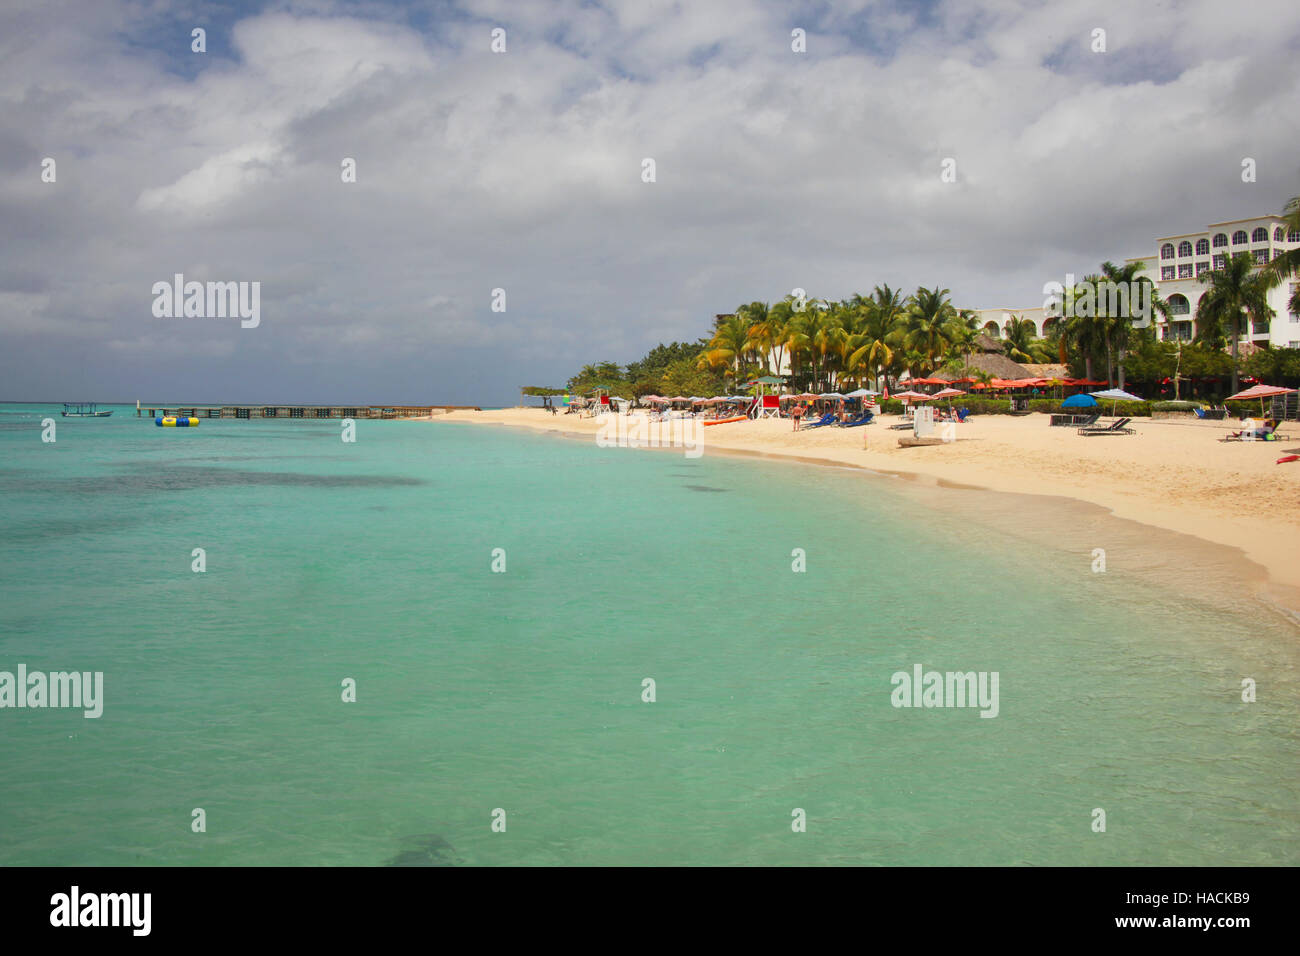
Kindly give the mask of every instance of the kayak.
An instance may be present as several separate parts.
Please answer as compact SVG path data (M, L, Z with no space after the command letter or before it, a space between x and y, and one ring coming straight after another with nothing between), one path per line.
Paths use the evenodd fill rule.
M747 420L747 416L738 416L724 419L712 420L706 420L702 423L706 426L716 425Z

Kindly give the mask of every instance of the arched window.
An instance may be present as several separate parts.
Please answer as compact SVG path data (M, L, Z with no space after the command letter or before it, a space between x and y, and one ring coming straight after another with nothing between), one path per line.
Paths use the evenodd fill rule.
M1252 242L1263 242L1267 241L1268 237L1267 229L1260 227L1256 227L1252 233Z
M1226 247L1228 244L1228 239L1227 235L1223 233L1218 233L1213 238L1213 246L1216 248Z
M1248 234L1243 230L1239 230L1234 232L1232 239L1234 245L1246 244L1248 241Z
M1285 235L1285 229L1279 225L1274 231L1274 239L1276 242L1280 242L1284 241Z
M1197 241L1196 246L1196 255L1207 255L1210 251L1210 244L1208 239L1202 238Z
M1167 243L1161 246L1161 259L1169 259L1174 258L1174 247L1172 243Z
M1178 246L1178 257L1190 257L1192 254L1192 244L1188 241L1181 241Z
M1186 297L1180 294L1174 294L1169 297L1167 301L1171 315L1185 315L1190 313L1190 305Z

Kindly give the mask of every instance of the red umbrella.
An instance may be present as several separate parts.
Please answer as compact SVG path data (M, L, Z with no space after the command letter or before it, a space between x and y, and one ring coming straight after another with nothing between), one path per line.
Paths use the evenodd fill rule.
M1261 416L1264 416L1264 399L1273 396L1296 393L1296 389L1265 385L1260 384L1247 389L1230 396L1225 400L1249 400L1259 398L1261 405Z

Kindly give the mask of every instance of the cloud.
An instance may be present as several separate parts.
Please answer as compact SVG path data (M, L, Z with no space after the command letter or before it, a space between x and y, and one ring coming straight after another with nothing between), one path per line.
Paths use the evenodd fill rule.
M150 286L179 272L201 281L262 281L262 326L208 324L192 334L203 355L188 384L231 399L296 400L325 380L385 401L513 402L521 381L559 383L585 361L634 359L658 341L698 338L715 313L801 288L834 299L886 282L896 287L942 284L963 307L1039 302L1045 279L1154 250L1154 236L1278 209L1300 186L1288 118L1300 100L1300 75L1285 69L1300 42L1300 11L1279 0L1250 16L1201 0L1146 11L1114 0L936 2L923 4L627 3L344 5L320 0L207 19L209 54L190 53L188 7L113 1L88 5L12 4L0 17L0 326L7 338L0 399L111 382L129 368L146 394L174 381L155 343L183 327L152 318ZM136 357L111 372L52 359L70 339ZM58 183L39 182L41 157L58 159ZM1241 157L1257 159L1260 182L1240 183ZM508 53L490 52L490 29L507 29ZM791 52L790 29L807 30L808 53ZM940 183L940 162L956 159L958 183ZM508 312L491 312L491 289L507 289ZM1107 29L1107 53L1090 51L1096 27ZM656 160L657 183L641 182L643 158ZM343 159L356 160L357 182L342 182Z

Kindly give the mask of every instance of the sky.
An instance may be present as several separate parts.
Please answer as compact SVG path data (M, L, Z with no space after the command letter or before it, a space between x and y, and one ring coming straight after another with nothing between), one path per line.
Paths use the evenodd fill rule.
M560 386L586 362L636 360L657 343L702 337L717 314L793 292L837 300L884 283L906 290L941 285L961 308L1027 308L1042 304L1044 283L1156 250L1155 238L1276 211L1300 191L1300 5L1291 0L863 2L487 0L480 2L174 2L170 0L0 0L0 401L517 404L521 385ZM260 283L260 319L157 315L155 285L184 281ZM1243 159L1254 159L1255 182L1242 182ZM205 52L194 51L193 29L205 30Z

